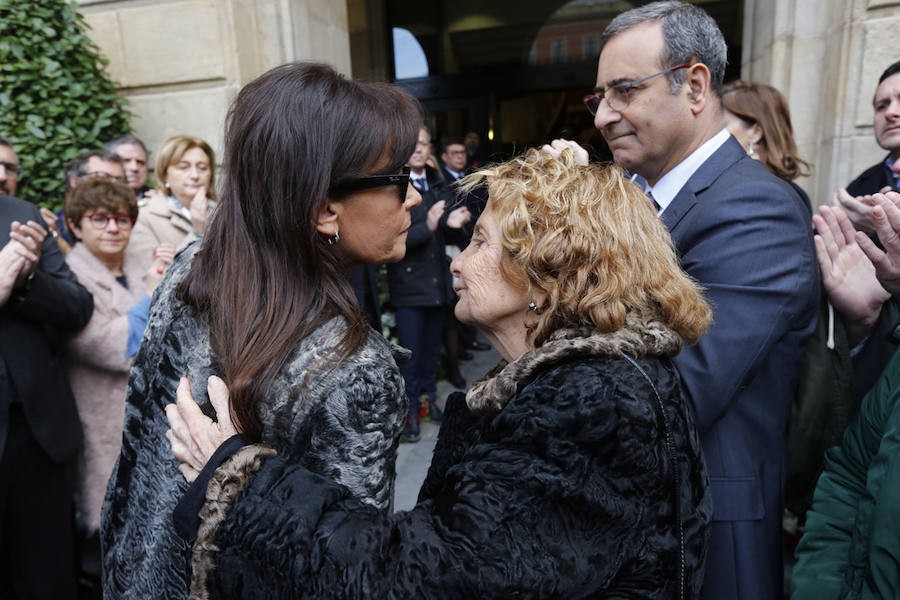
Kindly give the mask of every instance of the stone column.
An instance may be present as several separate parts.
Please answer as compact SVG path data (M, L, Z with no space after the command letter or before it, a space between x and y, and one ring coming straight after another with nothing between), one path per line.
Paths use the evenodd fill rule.
M164 140L174 134L184 133L203 138L221 155L224 124L227 109L240 87L270 68L294 60L315 60L329 63L342 73L350 74L350 57L346 0L117 0L80 0L80 10L93 30L89 34L109 60L109 72L121 92L130 102L135 115L132 125L151 151L156 151Z
M855 176L884 157L886 152L875 143L872 127L872 100L880 73L900 57L895 35L900 28L900 0L745 0L742 71L742 79L773 85L784 93L790 104L795 134L801 157L814 164L812 176L797 181L805 188L814 204L828 203L834 190L849 183Z

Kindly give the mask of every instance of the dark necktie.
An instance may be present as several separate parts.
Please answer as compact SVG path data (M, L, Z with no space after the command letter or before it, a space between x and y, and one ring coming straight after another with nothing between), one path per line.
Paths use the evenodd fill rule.
M420 192L424 192L428 190L427 180L424 176L419 178L410 178L415 188Z
M657 213L659 213L661 207L657 201L655 199L652 194L652 191L647 190L647 195L649 199L650 199Z

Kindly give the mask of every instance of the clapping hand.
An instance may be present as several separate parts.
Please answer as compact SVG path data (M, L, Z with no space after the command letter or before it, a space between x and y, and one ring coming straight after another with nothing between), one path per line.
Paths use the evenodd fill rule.
M449 213L447 220L447 227L454 229L460 229L467 223L470 221L472 216L468 208L464 206L460 206Z
M850 341L854 345L866 337L877 319L882 305L891 296L877 280L875 267L857 243L857 235L868 238L863 234L857 234L845 212L839 207L822 206L812 218L818 233L814 239L817 256L822 274L822 281L831 302L845 317Z
M879 281L884 288L893 295L900 296L900 234L900 209L898 205L900 201L900 194L891 191L884 194L879 193L873 196L874 205L871 211L871 222L885 251L880 250L864 233L858 232L856 236L856 240L863 251L872 262Z
M191 395L189 379L182 377L177 388L177 402L166 406L165 411L171 427L166 433L174 456L181 462L179 469L188 482L192 483L219 446L238 432L231 420L228 388L220 377L212 376L208 380L207 389L210 401L215 411L217 422L204 415Z
M16 221L12 221L10 231L10 239L19 243L25 251L24 255L26 259L25 263L19 274L18 278L16 282L16 287L20 287L31 274L36 270L41 254L41 246L47 235L47 230L35 221L29 220L25 225Z
M426 225L430 231L434 232L437 228L445 208L445 200L441 200L435 203L428 211L426 218Z
M29 251L23 247L17 241L11 240L0 251L0 306L4 305L9 298L15 288L20 273L24 267L27 260L37 261L38 257L34 255L29 255Z
M885 187L876 195L865 195L854 197L849 194L846 189L841 189L835 192L832 203L833 206L838 206L843 209L855 228L860 231L871 233L875 231L872 214L873 208L878 205L878 201L875 197L890 192L891 187ZM894 192L895 202L900 201L900 197Z

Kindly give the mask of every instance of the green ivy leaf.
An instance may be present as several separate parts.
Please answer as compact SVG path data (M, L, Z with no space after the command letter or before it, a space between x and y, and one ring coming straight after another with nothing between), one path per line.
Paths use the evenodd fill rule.
M127 101L118 95L114 84L104 70L108 63L97 46L85 33L88 29L87 21L78 12L78 2L59 0L0 0L0 132L11 139L27 172L19 187L21 197L55 210L61 205L65 190L62 174L67 163L84 150L100 147L110 138L130 131Z

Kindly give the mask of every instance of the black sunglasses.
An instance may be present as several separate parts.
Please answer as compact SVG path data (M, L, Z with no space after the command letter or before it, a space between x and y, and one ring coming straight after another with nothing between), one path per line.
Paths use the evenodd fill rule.
M339 196L363 190L392 185L396 186L399 192L400 201L405 203L410 176L410 167L404 166L401 174L380 175L368 176L363 177L346 182L332 188L331 193Z

